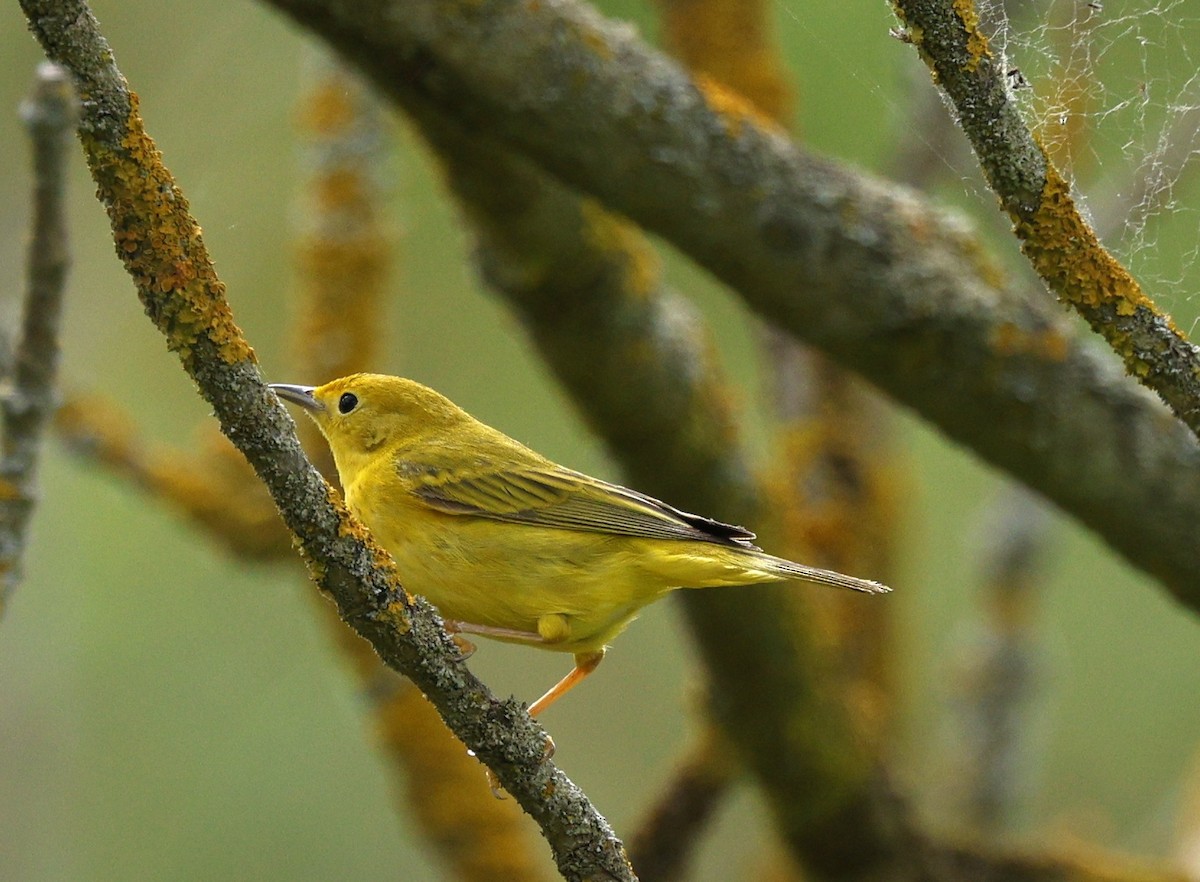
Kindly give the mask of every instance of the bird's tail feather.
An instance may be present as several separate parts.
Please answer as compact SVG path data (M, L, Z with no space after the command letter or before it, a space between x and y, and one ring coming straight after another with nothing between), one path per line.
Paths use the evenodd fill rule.
M764 553L756 556L766 569L783 578L792 578L823 585L848 589L871 594L889 593L891 589L884 584L798 563Z

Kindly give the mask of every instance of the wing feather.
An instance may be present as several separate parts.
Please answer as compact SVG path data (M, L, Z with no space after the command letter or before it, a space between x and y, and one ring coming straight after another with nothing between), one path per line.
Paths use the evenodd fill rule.
M522 465L504 468L485 467L469 475L447 479L444 472L427 473L427 477L416 489L416 495L431 507L444 513L482 517L506 522L646 538L683 539L751 549L754 534L743 528L684 512L645 494L560 467Z

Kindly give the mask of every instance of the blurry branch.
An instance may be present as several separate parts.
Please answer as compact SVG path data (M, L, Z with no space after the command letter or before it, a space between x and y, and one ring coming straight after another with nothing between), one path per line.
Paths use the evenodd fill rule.
M31 140L33 164L32 230L28 250L27 285L19 336L15 342L4 338L5 362L12 351L14 363L4 364L1 379L7 386L0 398L0 415L3 425L3 446L0 458L0 612L21 578L22 559L30 520L36 500L36 472L45 426L55 408L55 386L59 357L59 326L69 257L64 202L65 158L76 117L74 98L66 70L48 62L39 65L33 91L20 110Z
M316 384L375 367L382 336L382 303L393 252L380 220L386 151L384 107L367 85L321 50L313 50L306 59L306 84L298 117L305 196L298 218L296 323L293 348L297 382ZM370 645L344 626L324 603L332 635L352 662L375 723L377 739L396 775L395 788L444 865L462 882L508 879L536 882L547 876L528 846L524 819L515 801L494 799L477 762L462 747L418 690L384 666ZM299 429L309 453L329 481L338 480L328 446L310 419Z
M1073 202L1069 185L1021 117L1013 98L1002 59L993 54L972 3L947 0L894 0L895 11L907 28L910 39L958 111L959 124L972 144L988 181L1011 218L1025 254L1050 289L1079 312L1122 358L1129 373L1156 392L1193 432L1200 435L1200 349L1191 344L1166 314L1161 312L1130 275L1102 245Z
M712 726L706 726L698 739L684 755L671 776L667 788L636 827L637 833L630 839L629 850L632 864L637 868L641 882L671 882L688 878L688 862L712 815L735 781L737 766L728 744Z
M296 237L297 297L293 335L295 382L315 385L375 366L380 345L383 317L381 307L393 250L381 227L379 212L384 186L384 107L355 75L315 49L306 57L306 88L297 114L304 193L298 212ZM325 476L332 479L336 476L327 446L313 422L306 420L299 432Z
M538 4L498 0L459 16L447 16L436 0L411 0L399 17L381 0L339 5L320 0L270 0L322 35L407 110L451 114L471 137L514 152L661 235L736 289L759 312L867 378L994 464L1034 487L1095 531L1132 562L1159 578L1185 603L1200 609L1200 549L1192 539L1200 514L1200 452L1194 436L1120 373L1119 367L1079 340L1057 307L1005 286L977 240L958 223L922 204L914 195L799 150L723 90L704 90L630 33L569 0Z
M467 670L429 605L404 593L389 557L356 521L303 455L290 418L262 381L253 353L237 327L187 204L143 126L136 104L87 5L77 0L21 0L32 30L51 59L71 70L84 109L79 134L101 198L109 213L117 246L148 313L216 413L222 428L263 479L301 546L314 581L337 602L344 619L372 644L388 664L412 679L430 699L456 735L480 757L543 830L562 874L569 880L634 880L621 844L582 792L545 757L546 734L515 701L498 700Z
M945 784L956 797L953 816L970 831L994 834L1005 830L1019 805L1028 776L1030 734L1036 727L1030 708L1038 683L1040 654L1035 632L1037 603L1044 580L1043 563L1050 520L1044 504L1022 488L1013 487L992 503L986 515L981 553L983 564L982 613L968 643L960 650L951 679L957 688L953 697L956 714L952 755L947 765Z
M130 414L108 399L97 394L70 394L55 416L55 431L73 453L102 465L107 470L126 479L187 518L230 553L249 560L292 560L295 554L290 534L281 521L276 507L239 452L222 436L204 433L202 451L194 452L164 445L146 445Z

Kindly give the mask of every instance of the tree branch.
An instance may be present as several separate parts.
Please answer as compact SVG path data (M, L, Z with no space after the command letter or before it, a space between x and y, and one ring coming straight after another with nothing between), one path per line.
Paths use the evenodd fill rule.
M989 461L1040 491L1092 529L1132 562L1159 578L1186 604L1200 609L1200 545L1193 540L1200 517L1200 450L1193 435L1113 364L1079 341L1054 304L1031 300L1001 282L999 272L959 223L925 206L913 195L801 151L722 94L707 94L666 59L572 0L550 0L537 4L498 0L450 17L436 0L409 0L401 17L381 0L338 5L323 0L270 0L326 38L402 105L451 112L477 138L495 140L669 240L737 290L756 310L870 380Z
M1012 97L1003 61L994 55L971 0L894 0L894 10L909 29L910 39L956 108L960 126L971 142L988 181L1012 220L1024 253L1051 290L1083 316L1122 358L1128 372L1154 391L1192 431L1200 436L1200 350L1159 310L1124 267L1100 244L1098 237L1076 207L1068 184L1023 120Z
M69 261L64 201L66 148L77 114L67 73L59 66L46 62L38 67L34 91L20 109L31 138L34 176L32 233L28 253L27 289L13 366L4 365L4 378L12 383L0 402L3 425L3 454L0 460L0 611L21 578L21 564L29 523L36 499L36 470L45 427L55 407L55 386L59 357L59 329L64 288Z
M412 679L433 702L451 729L494 771L503 785L539 823L564 877L574 880L634 880L621 844L582 792L544 756L547 736L515 700L499 701L466 669L429 605L404 593L388 556L356 521L302 454L289 416L263 384L253 354L235 324L187 204L141 124L136 105L87 6L78 0L21 0L32 29L50 58L71 70L85 111L79 131L100 197L108 209L120 255L134 279L145 308L213 408L224 432L241 449L273 495L287 524L297 536L315 582L337 602L344 620L372 643L388 664Z

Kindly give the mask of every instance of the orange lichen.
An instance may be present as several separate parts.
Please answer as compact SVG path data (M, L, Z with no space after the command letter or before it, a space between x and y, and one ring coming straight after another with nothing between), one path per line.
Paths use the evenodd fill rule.
M728 134L734 138L740 136L746 123L762 128L776 128L775 122L741 94L723 85L718 81L702 73L694 73L693 79L697 87L703 95L709 107L723 123Z
M327 135L331 132L342 130L354 121L356 117L354 106L346 90L335 81L327 81L319 84L308 93L306 100L297 116L298 125L303 129L319 135Z
M1038 273L1058 296L1087 313L1102 307L1111 307L1118 316L1130 316L1141 308L1161 317L1173 331L1178 332L1169 316L1160 313L1126 269L1103 248L1094 232L1080 214L1071 197L1069 185L1052 166L1047 166L1045 184L1037 210L1028 219L1014 214L1015 231L1023 243L1023 249ZM1110 333L1119 333L1110 327Z
M967 36L966 48L969 58L967 69L974 72L984 58L991 58L990 46L986 36L980 29L980 20L972 0L953 0L952 7L958 17Z
M1005 357L1027 355L1049 362L1063 362L1070 353L1070 341L1057 327L1048 327L1033 331L1023 328L1012 322L1004 322L993 329L990 342L996 354Z
M107 207L113 229L116 251L136 283L144 308L190 370L195 346L201 338L207 340L226 363L254 360L254 355L234 321L225 296L225 288L216 275L202 240L200 228L190 215L187 201L162 163L160 152L146 132L138 111L137 97L130 92L130 110L121 144L116 150L84 129L82 138L98 189L98 194Z
M661 259L634 225L607 212L602 205L585 197L581 202L581 213L584 221L582 235L590 247L605 257L605 262L620 265L623 271L622 289L629 296L641 299L658 290L662 277Z
M684 0L665 0L664 5L664 35L670 51L684 62L698 79L703 77L722 86L722 91L731 90L753 104L757 111L753 118L760 120L779 120L783 118L791 98L780 59L768 36L770 17L763 2L688 2ZM704 88L711 102L714 97ZM743 112L734 115L745 117Z

